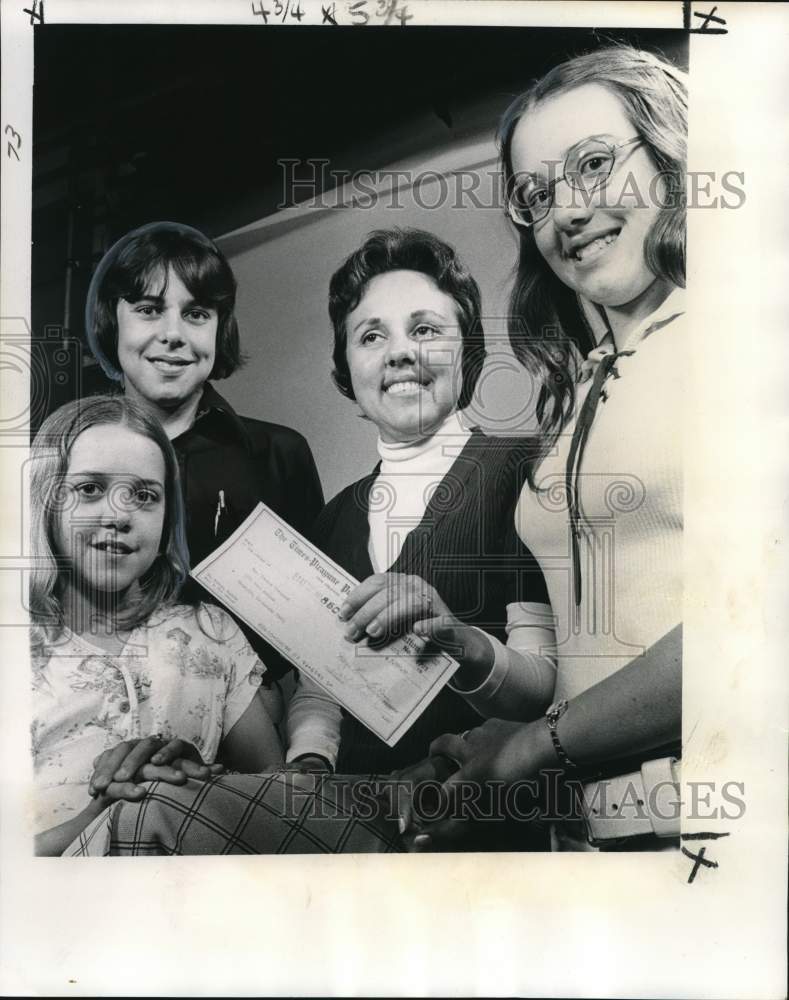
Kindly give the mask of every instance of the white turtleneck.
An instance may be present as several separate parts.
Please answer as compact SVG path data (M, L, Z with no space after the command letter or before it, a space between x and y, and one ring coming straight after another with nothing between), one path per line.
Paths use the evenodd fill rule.
M407 534L419 524L434 492L471 436L471 431L464 426L457 411L453 411L431 437L414 442L388 443L378 438L378 452L381 460L380 471L371 487L368 520L370 530L369 554L375 572L385 572L398 558Z
M374 571L385 572L397 560L408 533L420 523L433 494L470 438L472 432L465 428L457 412L453 412L430 438L415 442L390 444L379 440L380 470L370 490L368 520L370 531L368 550ZM494 655L493 664L487 676L473 689L462 689L450 681L448 685L465 698L481 715L520 719L534 716L534 704L547 704L553 691L555 675L555 653L552 614L547 604L519 603L507 606L507 646L488 634ZM340 731L340 707L303 674L288 707L288 763L305 754L317 754L333 765L337 759Z

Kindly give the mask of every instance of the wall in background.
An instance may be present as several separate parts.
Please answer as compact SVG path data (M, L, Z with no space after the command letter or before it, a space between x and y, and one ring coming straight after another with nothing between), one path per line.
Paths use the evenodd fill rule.
M392 170L407 170L422 183L401 185L393 197L390 183L384 183L373 207L339 207L343 193L325 195L324 202L336 208L288 210L218 240L231 262L239 283L237 314L248 359L246 367L218 387L242 413L295 426L311 443L327 497L371 469L376 461L376 428L360 417L357 405L339 394L330 378L332 337L327 308L329 280L333 272L375 227L412 226L430 230L455 247L482 288L488 360L468 417L491 433L524 433L532 427L532 381L512 356L507 339L506 306L517 241L497 202L497 161L491 132L463 139L419 159L393 165ZM475 189L476 204L463 190Z
M338 395L329 378L331 338L326 307L329 276L372 228L396 224L423 226L456 245L482 286L489 349L494 352L471 418L496 434L530 427L531 382L515 365L506 345L506 291L515 257L515 239L499 208L456 207L457 169L478 171L481 200L491 202L489 171L496 169L492 130L509 101L543 71L568 56L619 40L659 51L686 67L688 34L679 30L605 31L582 29L397 27L361 32L352 27L331 29L331 44L322 28L265 31L244 26L48 25L35 30L32 291L32 324L41 377L32 387L31 429L63 401L111 387L85 351L83 312L89 280L104 251L128 230L156 219L181 220L220 240L239 276L239 314L250 366L219 387L243 413L293 425L310 438L329 494L361 474L375 462L375 430L357 418L355 405ZM449 197L442 199L442 180L423 183L418 192L400 191L402 209L392 209L384 196L373 209L279 210L279 205L302 202L303 190L283 199L280 159L329 158L331 169L433 168L448 175ZM330 178L318 186L331 196L334 185Z

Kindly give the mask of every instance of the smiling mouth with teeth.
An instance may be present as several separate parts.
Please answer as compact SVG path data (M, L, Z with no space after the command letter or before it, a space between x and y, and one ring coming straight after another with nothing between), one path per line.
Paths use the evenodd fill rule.
M424 383L417 380L408 380L392 383L384 388L384 392L390 395L414 395L426 389L429 383Z
M593 257L607 249L618 237L620 231L618 230L596 238L589 243L577 249L568 255L577 262L582 262Z

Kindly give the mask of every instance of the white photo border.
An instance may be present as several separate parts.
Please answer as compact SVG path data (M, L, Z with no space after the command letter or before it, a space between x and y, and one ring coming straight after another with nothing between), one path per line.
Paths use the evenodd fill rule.
M688 883L690 860L682 854L492 855L122 859L87 861L29 857L30 778L26 639L21 628L3 628L2 811L0 821L0 989L4 994L359 995L448 995L776 997L785 995L787 793L786 716L787 464L787 220L778 173L789 161L785 130L789 12L779 5L722 3L715 9L729 33L690 35L690 171L743 171L747 201L738 211L690 211L688 279L693 338L676 364L689 370L693 388L686 406L686 585L683 784L742 781L747 813L735 823L688 822L685 831L717 828L731 835L707 846L717 866ZM28 2L2 0L2 261L0 350L29 330L33 45ZM420 23L495 23L607 27L682 26L681 3L408 2ZM47 22L250 23L249 2L44 2ZM0 559L4 616L19 615L22 517L20 503L26 448L3 444L3 548ZM27 374L10 363L0 365L0 429L27 410ZM20 135L19 159L6 149ZM691 4L693 15L714 5Z

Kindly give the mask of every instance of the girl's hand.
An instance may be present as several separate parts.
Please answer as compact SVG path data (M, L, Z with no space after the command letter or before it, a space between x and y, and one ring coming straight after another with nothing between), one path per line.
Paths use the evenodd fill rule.
M222 773L224 769L221 764L205 764L196 748L188 742L178 739L166 740L159 736L150 736L144 739L125 741L102 753L94 762L95 769L89 784L90 796L108 795L114 798L126 798L139 799L146 792L137 783L141 781L161 780L174 784L184 784L188 778L203 780Z
M34 852L39 856L59 856L74 839L105 809L118 800L138 801L146 796L147 790L139 781L162 780L176 784L184 784L189 776L203 780L225 770L220 764L206 765L193 745L179 739L166 740L158 736L151 736L144 739L127 741L101 754L94 762L95 770L89 784L91 800L81 813L62 824L36 835Z
M412 629L419 634L443 644L455 640L455 628L462 627L435 589L419 576L394 573L373 574L356 587L346 599L340 611L340 620L348 623L344 637L354 643L366 636L377 641L386 636L394 636Z

